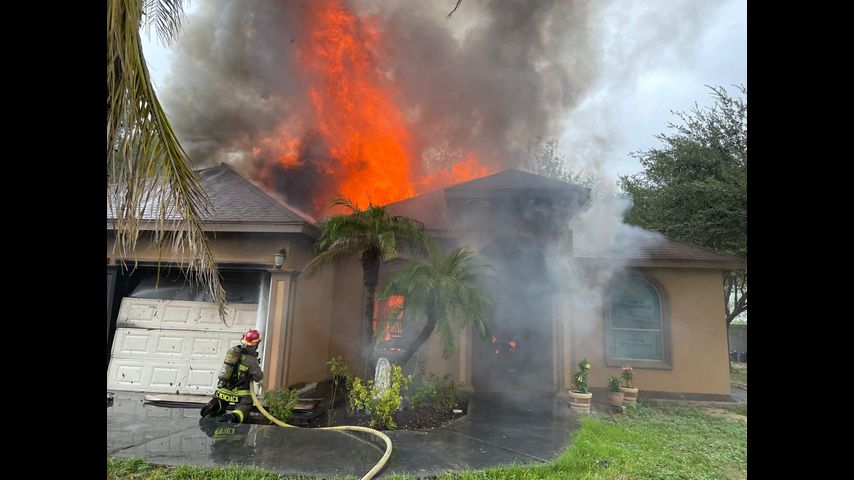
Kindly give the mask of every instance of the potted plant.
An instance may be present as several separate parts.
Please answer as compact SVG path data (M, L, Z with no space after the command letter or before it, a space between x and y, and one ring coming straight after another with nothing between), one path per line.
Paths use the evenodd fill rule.
M631 388L631 382L633 379L633 368L629 365L624 365L622 368L622 377L624 381L624 386L620 388L624 395L624 403L628 406L636 406L637 402L638 388Z
M590 405L592 393L588 392L588 380L590 367L590 363L585 358L578 363L579 370L574 374L572 383L574 388L569 390L570 402L571 409L580 413L590 413Z
M608 391L609 389L608 397L611 405L615 407L621 407L625 396L621 390L620 383L620 379L615 376L611 376L608 381Z

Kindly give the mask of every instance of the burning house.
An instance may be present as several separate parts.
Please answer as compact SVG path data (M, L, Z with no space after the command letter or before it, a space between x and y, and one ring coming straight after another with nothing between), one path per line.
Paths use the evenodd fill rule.
M356 258L342 260L311 277L302 274L318 234L315 221L330 213L329 200L340 193L364 207L370 202L425 223L428 234L445 247L466 246L494 268L485 289L495 302L488 339L467 331L454 332L459 347L450 362L442 359L439 342L433 337L413 356L409 369L419 362L436 375L448 374L471 389L490 391L524 390L566 394L576 361L586 357L592 364L591 386L600 387L626 363L634 365L637 384L647 391L728 394L727 346L721 272L744 265L743 259L722 255L622 224L624 206L617 201L592 199L590 189L521 171L530 139L559 137L565 120L584 99L598 74L594 21L600 2L466 0L466 13L449 22L443 2L350 1L344 0L279 2L211 0L200 4L176 43L171 72L159 94L182 144L193 160L207 166L198 175L215 208L203 223L227 293L230 314L224 324L204 294L185 284L174 267L186 259L162 257L142 239L124 271L113 249L114 236L108 211L107 274L108 388L157 392L210 393L225 351L247 327L263 332L262 359L268 388L326 379L326 361L338 354L353 363L358 356L364 297L361 268ZM393 305L377 305L379 348L391 357L406 347L408 337L421 326L379 322ZM572 158L595 173L603 171L596 148ZM282 266L273 266L274 254L285 252ZM165 266L157 286L157 262ZM590 145L608 143L597 136Z
M494 268L485 287L495 303L486 340L469 330L456 331L458 350L450 360L442 360L439 341L432 337L414 356L407 367L423 364L429 373L448 374L471 389L483 391L532 391L564 394L569 389L573 365L584 356L593 363L591 386L600 387L627 362L635 367L637 383L649 391L714 394L729 393L726 333L721 285L722 271L743 265L744 261L622 225L609 246L586 242L572 220L585 214L602 215L589 205L589 189L512 169L388 204L390 212L421 220L432 237L445 246L468 246ZM121 269L112 251L113 237L108 226L108 387L112 389L178 393L211 393L224 352L249 327L264 332L263 364L269 388L327 379L326 360L339 354L354 364L358 356L364 297L358 258L346 259L326 267L313 278L300 273L313 254L313 242L318 234L314 224L225 165L200 171L200 178L216 209L205 221L229 299L229 317L221 323L213 304L164 266L160 285L155 289L157 250L140 247L134 256L139 263L134 272ZM383 306L377 306L378 349L391 358L407 345L407 334L421 330L419 325L390 325L381 321ZM275 252L286 252L282 267L272 265ZM163 259L164 265L181 263L181 258Z

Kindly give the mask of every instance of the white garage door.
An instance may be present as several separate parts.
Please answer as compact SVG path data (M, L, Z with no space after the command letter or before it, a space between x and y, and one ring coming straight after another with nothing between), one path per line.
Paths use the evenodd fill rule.
M122 300L117 322L107 380L108 390L115 390L187 394L211 394L215 389L218 374L227 349L239 343L243 333L256 325L257 304L229 304L226 324L219 319L214 304L204 302L131 298L127 297Z

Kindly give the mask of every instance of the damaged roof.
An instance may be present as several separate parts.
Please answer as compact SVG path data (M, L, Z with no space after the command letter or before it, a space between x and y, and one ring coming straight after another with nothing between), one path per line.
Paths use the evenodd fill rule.
M297 213L293 208L270 195L233 169L230 165L223 163L218 166L196 171L202 187L207 194L213 207L212 212L203 212L202 217L206 227L216 225L220 231L291 231L291 229L275 228L285 226L314 228L310 219ZM156 212L156 203L150 202L146 209L145 220L155 221L156 217L152 212ZM107 221L114 219L115 215L107 206Z
M386 205L390 214L415 218L424 223L426 228L435 232L450 232L453 228L449 214L448 199L477 196L479 192L489 192L493 195L512 194L520 191L536 195L537 191L551 196L558 192L586 200L591 189L515 169L509 169L491 175L416 196ZM630 261L681 262L734 266L746 265L746 260L736 256L721 253L684 242L671 239L659 233L629 225L622 225L617 231L612 245L606 246L596 243L587 248L580 242L574 241L573 256L580 259L618 259Z
M726 264L734 266L745 265L747 260L736 256L717 252L713 250L669 238L662 234L631 225L623 225L617 230L613 244L608 246L594 245L586 245L582 242L576 242L573 246L573 257L587 259L606 258L633 261L686 262L694 262L720 264Z
M464 191L491 191L510 190L514 191L525 190L554 193L556 191L579 193L585 192L589 193L590 189L517 169L511 168L483 177L446 187L444 191L450 194L458 193Z

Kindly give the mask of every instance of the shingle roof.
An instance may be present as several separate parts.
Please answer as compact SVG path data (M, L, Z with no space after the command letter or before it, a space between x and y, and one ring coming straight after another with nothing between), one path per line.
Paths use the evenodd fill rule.
M436 190L387 205L386 210L393 215L404 216L416 219L424 223L426 229L431 230L449 228L450 223L447 217L447 206L445 198L445 192L442 190Z
M213 212L203 214L204 223L232 223L255 224L312 224L310 220L302 217L282 202L276 199L239 174L230 166L224 163L219 166L196 171L203 188L207 194L213 206ZM154 220L156 209L153 204L146 208L145 220ZM115 218L107 208L107 219Z
M445 188L444 191L452 195L465 191L474 192L478 191L525 190L532 192L538 191L553 195L557 192L565 192L569 194L586 194L590 192L588 188L553 179L516 169L506 169L491 175L468 181Z
M592 245L584 245L577 242L573 247L573 256L579 258L607 258L631 260L681 261L721 263L745 263L745 259L735 256L716 252L712 250L669 238L659 233L633 226L623 225L617 231L614 244L597 252Z
M453 228L448 215L448 198L460 195L462 191L475 192L510 193L521 190L531 193L539 191L553 195L555 191L565 192L569 195L582 196L586 199L589 189L515 169L509 169L498 173L392 203L385 206L390 213L414 218L423 222L428 230L445 230ZM635 260L704 262L713 263L746 263L742 258L717 252L687 243L671 239L659 233L624 224L618 229L613 245L606 249L597 244L587 248L577 242L573 247L575 258L603 258Z

